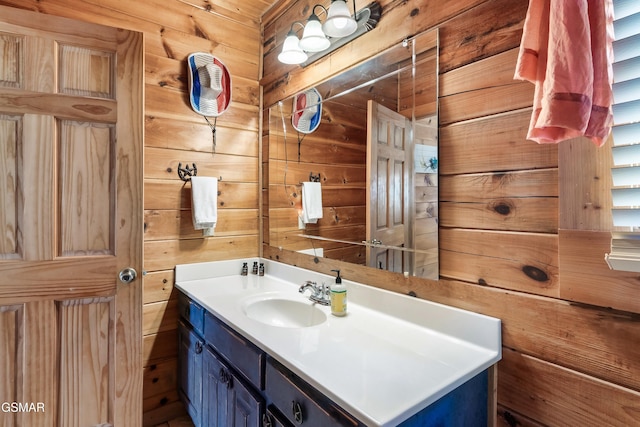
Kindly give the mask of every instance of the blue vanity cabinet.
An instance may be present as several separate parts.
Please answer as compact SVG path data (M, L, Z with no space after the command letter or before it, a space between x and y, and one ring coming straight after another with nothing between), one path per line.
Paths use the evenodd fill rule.
M365 427L358 420L279 362L268 355L236 331L181 293L179 299L180 318L179 323L179 394L196 427L297 427ZM401 423L399 427L445 426L450 427L461 427L486 425L488 417L488 372L485 370L450 392L429 406Z

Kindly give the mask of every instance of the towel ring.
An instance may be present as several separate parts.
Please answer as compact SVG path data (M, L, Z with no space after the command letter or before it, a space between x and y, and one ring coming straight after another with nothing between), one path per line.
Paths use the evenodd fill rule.
M189 168L189 167L188 163L183 169L180 162L178 165L177 171L178 175L182 181L187 182L189 182L193 176L197 176L197 168L195 163L192 163L192 168ZM218 176L218 181L223 181L222 176Z

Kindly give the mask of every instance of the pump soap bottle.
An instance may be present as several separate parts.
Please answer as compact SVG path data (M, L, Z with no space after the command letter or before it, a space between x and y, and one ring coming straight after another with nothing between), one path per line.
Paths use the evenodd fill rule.
M331 270L337 273L337 276L335 280L335 284L330 287L331 313L336 316L345 316L347 309L347 291L346 286L342 283L342 279L340 276L340 270Z

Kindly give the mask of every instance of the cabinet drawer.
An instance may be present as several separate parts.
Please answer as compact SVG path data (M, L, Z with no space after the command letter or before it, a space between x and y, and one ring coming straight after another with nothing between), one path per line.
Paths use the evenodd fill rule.
M244 376L248 381L260 390L264 390L264 375L265 353L257 347L235 332L207 311L205 314L205 339L209 345L213 348L229 362L233 365L237 372Z
M265 385L266 394L288 420L295 425L303 425L307 427L327 427L358 426L362 425L343 410L272 358L267 359Z
M188 296L181 292L178 296L178 308L181 317L188 323L201 335L203 335L204 314L205 310L198 304L191 300Z

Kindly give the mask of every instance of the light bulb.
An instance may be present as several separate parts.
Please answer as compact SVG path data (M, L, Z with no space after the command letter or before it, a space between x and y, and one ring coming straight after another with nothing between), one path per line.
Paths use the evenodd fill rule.
M330 46L330 42L326 37L322 29L322 26L316 14L312 14L304 28L303 36L299 44L300 48L307 52L319 52L325 50Z
M287 36L284 42L282 52L278 56L278 60L283 63L288 64L298 64L302 63L307 60L308 56L299 46L299 40L294 31L290 31Z
M357 28L357 22L351 15L344 0L336 0L332 2L327 14L327 18L323 26L323 30L326 35L330 37L345 37L355 32Z

